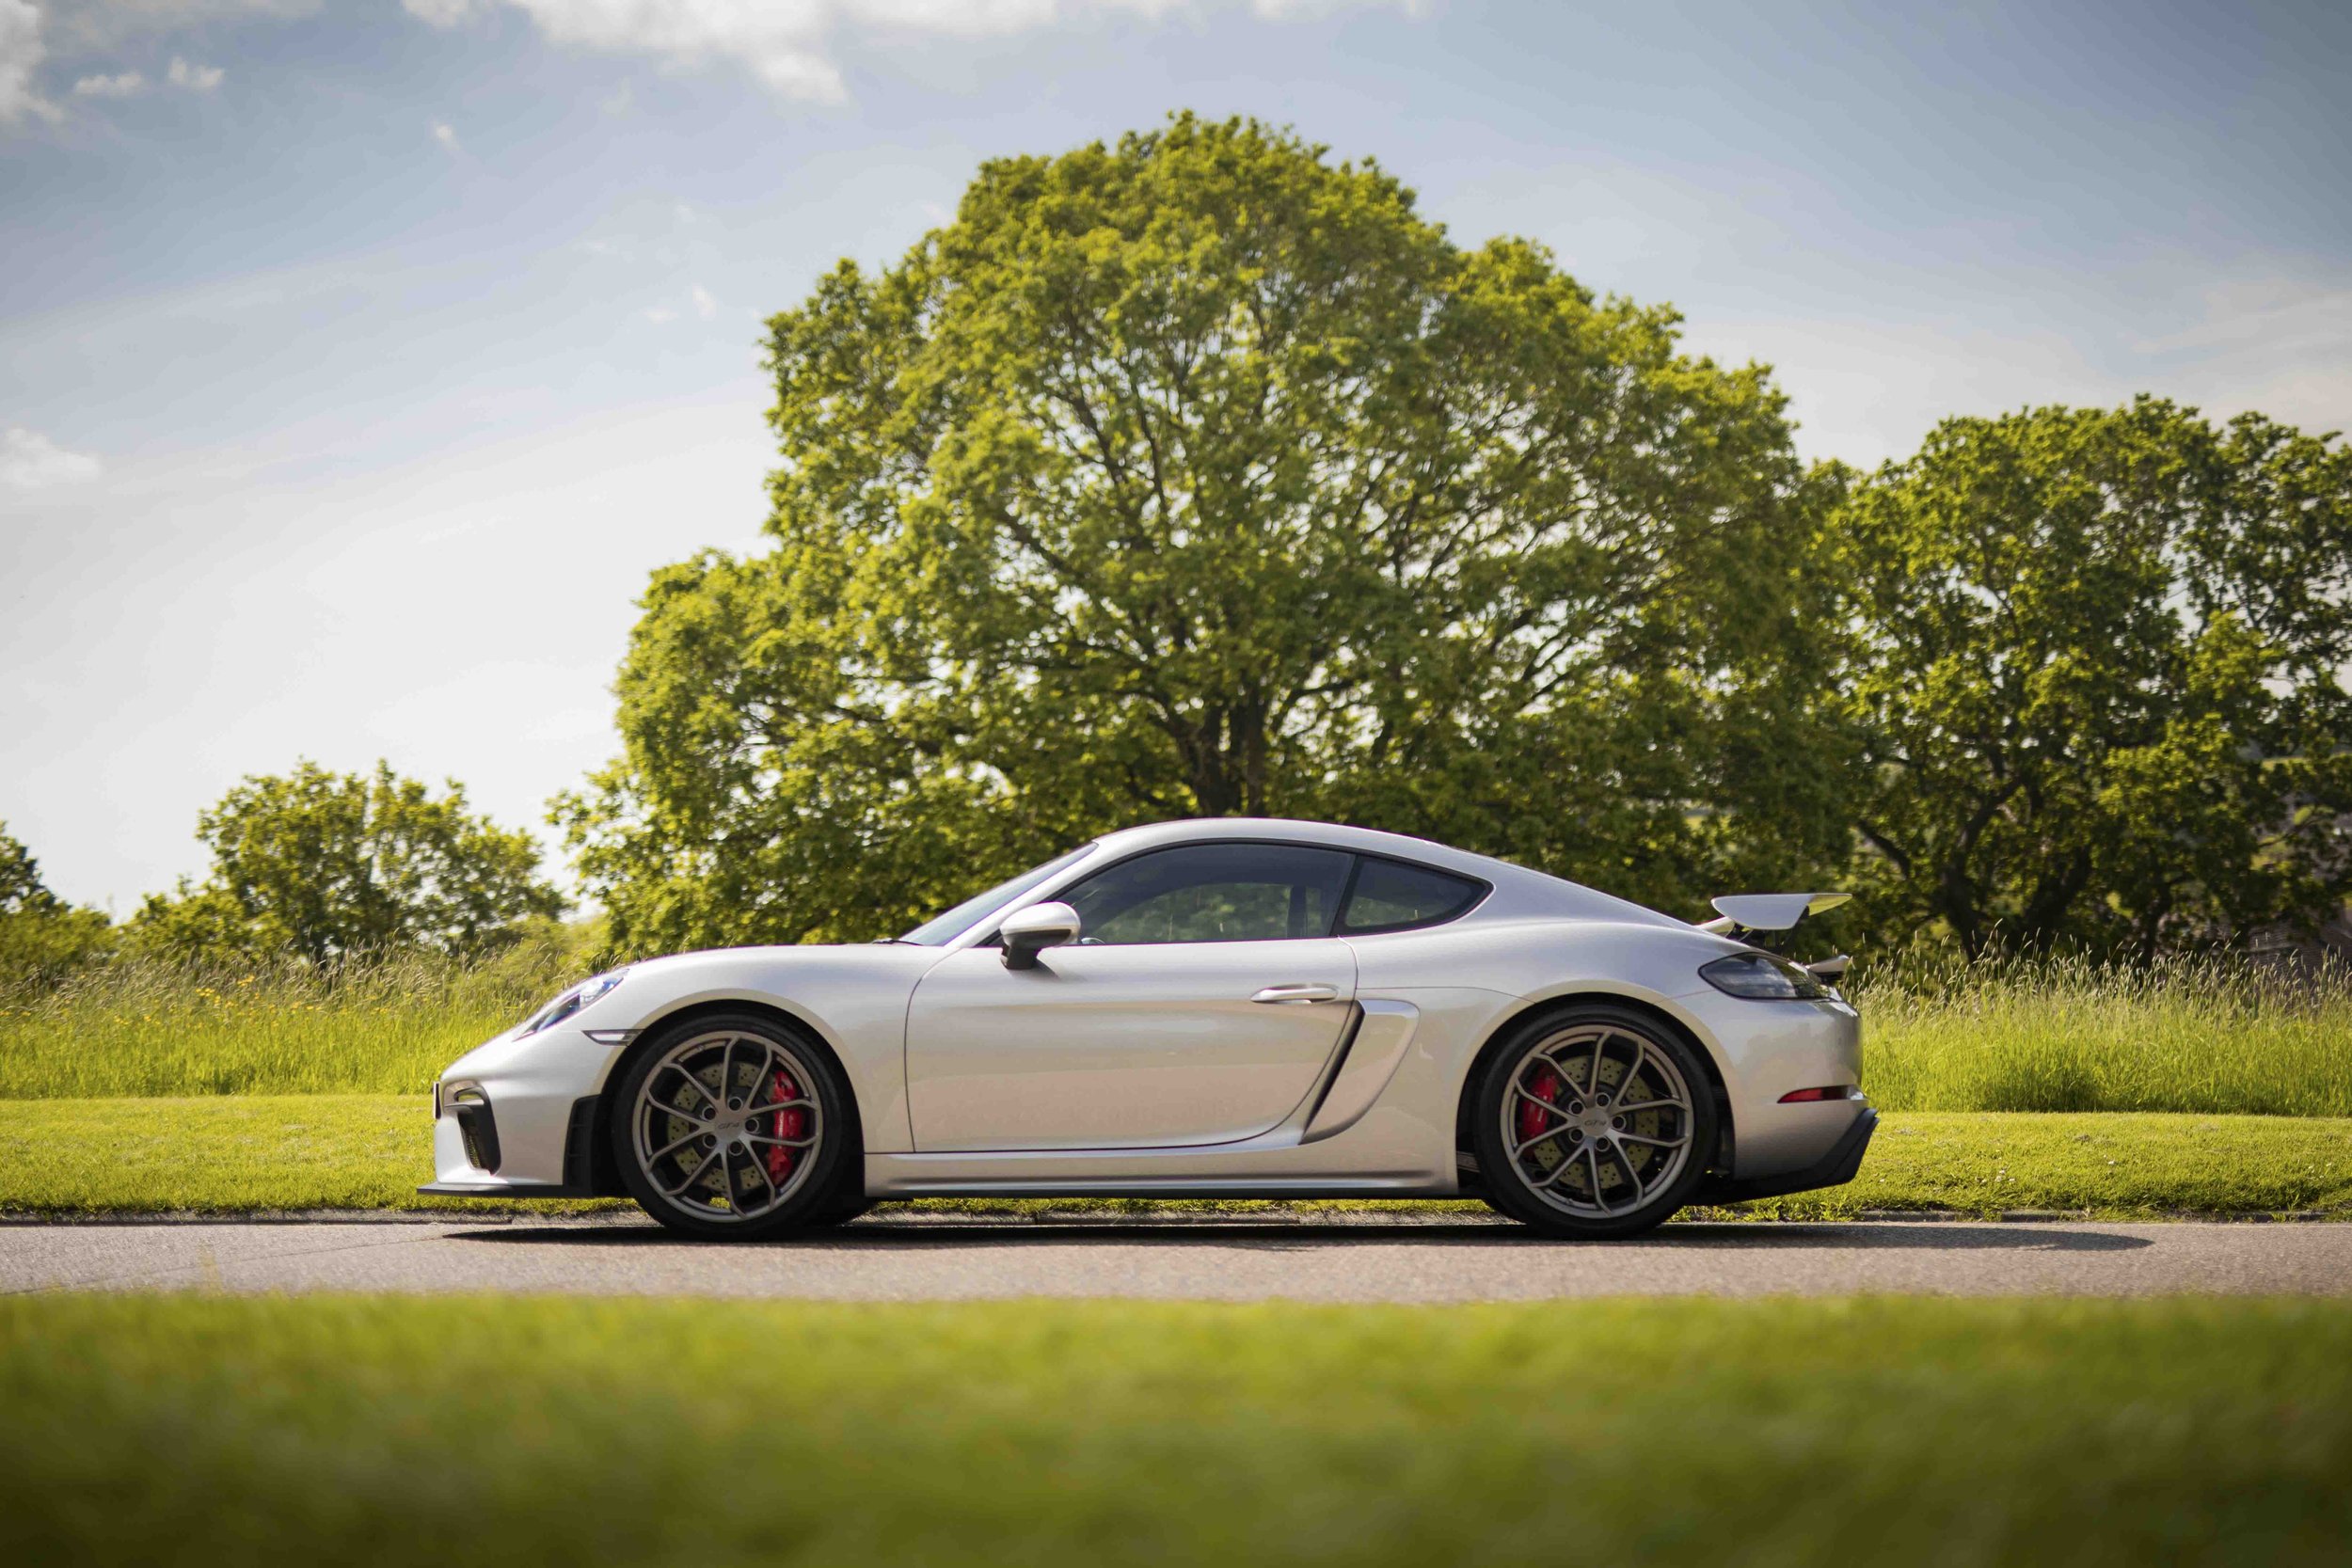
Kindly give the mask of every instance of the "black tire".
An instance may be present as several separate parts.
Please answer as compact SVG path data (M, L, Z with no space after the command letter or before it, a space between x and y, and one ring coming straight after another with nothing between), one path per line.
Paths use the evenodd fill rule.
M1486 1060L1472 1085L1471 1134L1486 1202L1499 1211L1553 1236L1608 1240L1648 1232L1678 1211L1704 1179L1717 1144L1720 1118L1709 1081L1694 1049L1678 1032L1632 1008L1593 1002L1552 1011L1517 1025ZM1627 1100L1620 1087L1630 1083L1638 1099ZM1629 1115L1612 1114L1628 1103L1637 1108Z
M714 1241L759 1241L841 1222L847 1203L864 1204L862 1161L848 1085L829 1052L804 1034L756 1014L700 1016L660 1032L633 1055L618 1085L610 1134L617 1168L631 1196L651 1217L680 1234ZM641 1125L659 1125L644 1141L696 1128L689 1114L697 1105L707 1105L714 1128L706 1151L690 1145L667 1161L651 1161L665 1180L658 1181L640 1145ZM813 1106L814 1145L779 1183L768 1178L769 1148L783 1144L788 1112ZM735 1219L722 1208L737 1186L767 1206ZM683 1191L672 1185L697 1153L720 1174L687 1180ZM799 1098L774 1100L772 1085L780 1077ZM647 1085L659 1072L662 1100L647 1101ZM741 1179L749 1174L769 1181L765 1190ZM731 1130L751 1141L731 1142L723 1135Z

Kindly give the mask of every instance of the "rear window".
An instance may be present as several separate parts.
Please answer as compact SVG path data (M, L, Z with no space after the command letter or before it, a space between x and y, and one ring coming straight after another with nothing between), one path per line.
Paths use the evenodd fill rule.
M1366 857L1360 860L1354 884L1342 913L1340 931L1349 934L1365 934L1437 924L1456 917L1475 904L1487 890L1481 881L1415 864Z

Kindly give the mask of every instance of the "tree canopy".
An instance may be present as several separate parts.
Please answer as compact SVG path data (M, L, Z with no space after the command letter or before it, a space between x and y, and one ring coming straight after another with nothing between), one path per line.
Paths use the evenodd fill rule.
M1837 477L1799 464L1779 394L1760 367L1729 369L1679 354L1672 311L1593 294L1524 240L1459 247L1390 175L1259 125L1182 118L1113 145L985 164L951 222L880 274L846 261L768 327L778 446L763 554L707 554L656 574L618 682L625 755L559 810L624 947L881 935L1071 841L1140 819L1243 813L1324 816L1436 835L1677 908L1728 885L1785 883L1846 856L1849 741L1818 697L1830 657L1827 587L1808 568Z
M199 818L199 837L213 852L213 867L200 886L183 881L175 896L151 896L133 922L133 935L141 946L211 959L289 952L315 963L358 952L424 947L458 954L479 953L511 940L522 920L559 914L564 899L535 873L539 850L528 832L501 829L468 810L463 788L452 780L437 800L422 783L397 776L381 761L373 774L340 775L305 760L288 776L249 776Z
M1910 461L1888 466L1852 494L1835 535L1860 636L1850 693L1871 783L1856 815L1875 919L1893 929L1940 927L1972 955L1993 945L2146 952L2285 922L2309 926L2340 909L2352 883L2352 706L2342 675L2352 656L2352 451L2249 414L2218 428L2170 403L2145 398L2116 411L2051 408L1945 422Z

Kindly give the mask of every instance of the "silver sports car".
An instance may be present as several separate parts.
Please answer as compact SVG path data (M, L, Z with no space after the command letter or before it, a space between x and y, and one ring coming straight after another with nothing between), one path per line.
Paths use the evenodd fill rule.
M1838 895L1759 895L1716 900L1722 917L1697 927L1553 877L1410 837L1303 821L1216 819L1161 824L1109 834L978 895L900 937L866 945L736 948L644 961L588 980L450 1067L435 1089L437 1193L526 1197L631 1196L662 1224L697 1237L758 1238L842 1222L880 1200L940 1195L1321 1197L1476 1196L1505 1214L1563 1237L1618 1237L1654 1227L1686 1203L1724 1203L1843 1183L1854 1176L1877 1120L1859 1090L1859 1017L1833 986L1841 963L1803 966L1741 938L1788 928Z

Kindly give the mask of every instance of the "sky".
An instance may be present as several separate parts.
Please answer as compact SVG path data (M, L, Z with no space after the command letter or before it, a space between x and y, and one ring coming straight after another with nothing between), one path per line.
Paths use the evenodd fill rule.
M1940 417L2161 393L2223 417L2251 407L2315 431L2352 427L2352 5L2084 0L1937 6L1320 0L0 0L0 815L61 895L122 914L205 865L196 817L241 777L318 763L463 781L476 808L539 833L563 872L546 802L618 752L610 689L648 572L705 547L756 548L769 467L759 329L842 256L884 265L945 220L980 161L1111 138L1178 110L1252 115L1394 171L1461 243L1530 235L1591 288L1681 309L1689 352L1774 366L1806 454L1870 465L1908 453Z

